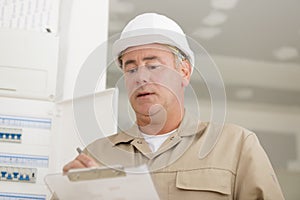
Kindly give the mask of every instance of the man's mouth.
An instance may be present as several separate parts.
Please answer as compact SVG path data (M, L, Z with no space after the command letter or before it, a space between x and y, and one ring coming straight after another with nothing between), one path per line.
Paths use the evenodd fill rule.
M136 96L139 98L140 97L145 97L151 95L155 94L154 93L146 92L144 93L140 93Z

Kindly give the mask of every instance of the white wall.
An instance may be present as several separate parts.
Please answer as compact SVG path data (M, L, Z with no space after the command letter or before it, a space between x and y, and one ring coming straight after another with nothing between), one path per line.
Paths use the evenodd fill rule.
M55 152L56 171L61 171L63 166L77 155L76 147L84 148L85 146L78 134L76 124L74 121L73 107L72 103L73 93L77 78L83 68L95 66L86 66L89 65L96 65L105 68L106 64L106 54L102 50L97 52L96 48L107 40L108 20L108 0L88 0L84 1L80 0L61 0L61 11L59 31L60 39L59 68L57 94L58 92L56 118L54 124L56 136L53 145ZM98 83L97 92L101 91L105 89L106 76ZM84 90L86 85L82 85L83 91L79 91L81 95L87 95ZM107 122L111 127L115 127L112 122ZM90 77L85 77L88 82ZM109 116L106 120L110 120Z
M108 24L108 0L84 0L86 1L78 0L62 0L61 4L59 32L60 38L60 43L58 85L58 96L57 100L63 100L73 98L73 92L77 76L86 60L97 47L107 40ZM99 60L99 65L105 67L106 63L105 57L101 57ZM102 81L98 90L103 90L105 87L105 76Z

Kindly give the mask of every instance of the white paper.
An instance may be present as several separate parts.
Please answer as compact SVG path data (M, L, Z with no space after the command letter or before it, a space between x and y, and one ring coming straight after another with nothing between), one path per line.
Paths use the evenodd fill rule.
M150 174L145 166L142 166L138 168L125 169L126 176L93 180L73 182L69 181L68 177L64 175L60 174L56 174L48 175L45 179L45 181L52 192L55 192L59 200L80 200L84 199L95 200L103 199L108 200L159 200L159 198L152 181Z

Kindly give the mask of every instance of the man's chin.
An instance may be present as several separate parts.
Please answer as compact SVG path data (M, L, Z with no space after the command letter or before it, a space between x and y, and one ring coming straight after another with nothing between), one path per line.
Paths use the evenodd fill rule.
M148 109L135 109L135 113L139 116L146 116L144 117L150 116L149 111L150 108L146 108Z
M145 116L150 116L148 117L154 116L164 110L163 106L159 104L151 104L153 105L142 106L135 109L136 114L139 114Z

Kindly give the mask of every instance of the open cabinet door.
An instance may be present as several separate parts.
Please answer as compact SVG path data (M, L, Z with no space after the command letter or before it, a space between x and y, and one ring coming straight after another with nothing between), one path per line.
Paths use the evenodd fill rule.
M56 171L61 172L64 165L75 158L79 154L76 150L77 147L84 148L90 143L95 140L116 133L117 127L118 93L117 89L112 88L106 90L74 99L61 102L56 104L57 112L53 123L55 131L57 135L53 144L53 156L55 159L56 167Z

